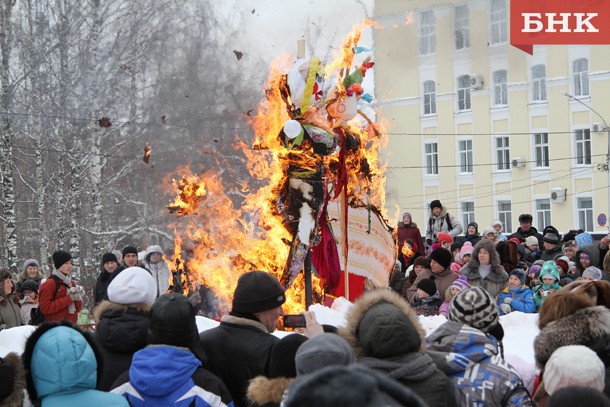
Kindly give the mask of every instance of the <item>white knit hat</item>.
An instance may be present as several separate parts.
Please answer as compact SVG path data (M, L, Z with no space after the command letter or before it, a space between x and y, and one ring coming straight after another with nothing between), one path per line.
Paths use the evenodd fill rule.
M539 243L538 239L534 236L528 236L527 238L526 236L525 243L527 247L529 247L533 245L539 245Z
M596 389L600 392L604 390L605 382L605 368L604 364L594 351L587 347L582 345L571 345L561 347L555 350L549 359L545 366L544 377L543 381L545 389L550 396L559 389L570 386L579 386L588 387Z
M154 279L148 271L140 267L129 267L118 274L110 283L107 290L108 299L112 302L124 305L141 304L153 305L157 296L157 287Z

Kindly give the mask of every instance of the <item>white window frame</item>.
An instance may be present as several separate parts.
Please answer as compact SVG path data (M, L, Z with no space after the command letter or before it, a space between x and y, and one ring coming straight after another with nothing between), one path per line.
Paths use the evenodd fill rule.
M546 76L546 66L543 64L538 64L531 67L532 83L532 101L536 102L547 101Z
M551 205L550 198L544 198L535 200L536 226L539 231L543 230L546 226L551 225Z
M467 234L467 225L470 223L475 221L475 201L466 201L462 200L460 206L462 217L462 222L464 229L464 234Z
M508 104L507 81L508 77L507 70L497 70L492 73L493 83L493 98L494 96L493 105L496 106L505 106Z
M425 174L429 176L438 176L438 144L436 141L424 142L424 154L425 170Z
M436 85L435 81L431 80L426 80L423 84L423 99L424 115L436 115Z
M533 166L536 168L549 168L550 164L549 149L548 132L537 132L532 135L532 142L533 146L534 158ZM540 139L540 143L537 143L537 139L538 135Z
M588 77L589 63L587 58L579 58L573 62L573 76L574 96L589 96L590 94L589 80Z
M494 136L494 146L496 162L495 169L497 171L505 171L510 170L511 166L510 155L510 140L509 136L504 135L502 136Z
M457 78L456 84L457 90L457 111L471 111L471 94L470 79L470 75L462 75Z
M509 234L512 233L512 202L509 200L497 200L497 209L498 219L502 222L503 228L503 233ZM502 207L508 204L508 210L506 207Z
M590 129L586 128L579 129L574 129L574 149L575 165L580 166L591 166L592 153L591 152L591 134Z
M421 12L420 19L419 36L420 34L419 43L420 55L427 55L435 53L436 44L435 29L435 18L433 10L426 10Z
M490 38L490 44L499 44L506 43L508 38L507 25L507 12L505 0L491 0L490 11L490 21L491 25Z
M458 146L457 151L458 149L459 173L462 174L472 174L474 170L473 151L473 140L469 138L466 138L457 140Z
M578 220L578 227L586 232L593 232L594 227L593 222L593 198L589 196L587 197L577 197L576 201ZM585 207L584 208L583 204L588 201L591 204Z
M469 8L465 3L464 5L456 6L454 10L454 35L455 49L458 50L470 48L469 27Z

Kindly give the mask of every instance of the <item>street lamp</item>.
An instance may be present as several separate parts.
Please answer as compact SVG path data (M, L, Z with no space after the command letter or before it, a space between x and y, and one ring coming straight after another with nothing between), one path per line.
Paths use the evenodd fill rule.
M607 132L608 142L608 150L606 160L606 169L608 173L608 183L607 187L608 199L608 206L607 217L606 223L608 228L608 234L610 237L610 220L608 216L610 216L610 127L604 118L595 110L591 107L572 95L565 92L561 94L575 101L586 107L589 110L594 113L600 118L604 125L604 127L601 131Z

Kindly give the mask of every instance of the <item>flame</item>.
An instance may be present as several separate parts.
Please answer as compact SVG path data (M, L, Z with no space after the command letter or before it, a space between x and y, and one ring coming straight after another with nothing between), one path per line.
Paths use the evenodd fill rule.
M171 213L177 213L181 217L189 214L196 213L200 203L206 195L205 183L197 176L193 175L181 178L179 181L172 180L172 184L179 192L178 196L175 199L167 208Z
M401 252L404 256L409 258L413 256L414 254L414 252L409 244L405 241L402 248L401 247Z

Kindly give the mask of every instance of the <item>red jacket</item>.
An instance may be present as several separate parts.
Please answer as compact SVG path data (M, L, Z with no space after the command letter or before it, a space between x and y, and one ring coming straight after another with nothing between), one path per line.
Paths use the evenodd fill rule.
M45 317L45 321L60 321L65 319L75 324L77 323L77 317L83 306L82 300L76 301L74 303L76 309L76 313L70 314L68 312L68 308L72 301L68 293L68 288L65 284L61 284L54 300L53 298L56 288L55 279L49 278L40 286L39 293L39 308ZM71 281L72 287L75 287L75 283Z
M410 227L405 227L400 221L397 228L398 246L399 253L404 243L404 241L410 239L418 246L417 249L420 253L425 253L425 249L421 233L416 224L412 223Z

